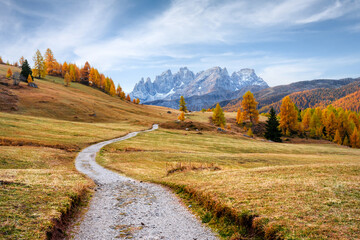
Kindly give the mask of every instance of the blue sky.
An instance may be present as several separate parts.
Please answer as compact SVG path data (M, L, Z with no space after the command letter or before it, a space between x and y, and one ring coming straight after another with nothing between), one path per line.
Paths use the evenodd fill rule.
M158 0L105 0L101 1L41 0L0 0L0 55L4 60L15 61L23 56L32 62L32 58L37 48L44 53L47 48L51 48L59 62L70 61L82 65L87 59L90 64L111 77L129 93L142 76L153 78L169 68L174 72L185 65L195 72L215 66L226 67L230 73L245 68L254 68L257 74L272 86L303 80L327 78L360 77L360 0L239 0L235 1L195 0L176 0L172 1Z

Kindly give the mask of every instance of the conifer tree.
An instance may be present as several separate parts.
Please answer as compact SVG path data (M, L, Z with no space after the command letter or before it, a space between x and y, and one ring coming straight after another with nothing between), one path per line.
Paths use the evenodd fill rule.
M359 119L354 112L351 112L348 116L349 123L351 121L353 121L357 128L358 128L360 127L360 123Z
M185 101L183 96L181 96L180 99L179 104L180 106L179 110L185 112L186 114L187 110L187 109Z
M92 67L90 71L89 78L89 82L92 86L96 86L96 73L95 68Z
M33 58L34 63L33 74L39 78L39 79L45 77L46 75L46 68L44 59L39 50L37 50Z
M29 74L32 78L32 71L29 65L27 60L25 59L23 64L22 65L21 76L23 76L25 82L25 79L28 79Z
M126 96L125 97L125 93L123 90L120 94L120 98L123 100L125 100Z
M241 103L242 108L243 112L242 111L243 116L243 120L245 121L249 119L251 123L257 123L259 118L259 114L256 108L258 103L255 99L253 95L250 91L248 91L243 95L243 99Z
M279 128L279 122L276 115L275 110L272 108L271 107L270 114L270 115L266 123L266 130L265 135L264 135L266 139L276 142L281 142L281 132Z
M25 60L23 56L19 59L19 63L21 67L22 66Z
M121 97L122 88L121 88L119 84L118 85L116 91L116 95L120 97Z
M185 114L182 110L181 113L178 117L178 120L183 121L185 120Z
M335 134L337 127L337 122L336 117L334 112L330 112L330 114L328 115L325 127L327 136L329 140L332 140Z
M309 130L311 118L311 113L310 109L307 109L305 112L305 113L302 119L302 122L305 130Z
M53 53L50 48L48 48L45 53L45 61L46 71L48 75L52 75L52 76L56 75L55 73L56 67L56 63L57 65L56 59L54 57Z
M136 103L136 99L134 97L133 102L135 105Z
M65 61L62 66L62 76L64 77L67 72L69 72L69 67L66 61Z
M244 121L244 115L240 108L238 108L236 119L237 124L242 124Z
M333 141L338 144L341 145L342 143L341 135L340 134L339 130L336 130L334 140Z
M351 136L350 137L350 144L352 148L360 148L360 136L358 131L356 127L355 127L353 132Z
M342 145L346 146L350 146L348 137L346 135L344 139L344 140L342 144Z
M89 77L90 71L91 67L90 69L90 64L86 61L84 66L80 71L80 81L82 84L89 85ZM109 87L110 89L110 86Z
M70 75L67 71L64 77L64 83L66 87L70 86L71 78L70 80Z
M0 64L4 64L2 57L0 55Z
M74 64L70 64L69 67L69 74L70 80L71 82L75 82L76 80L76 75L75 68Z
M140 99L138 97L136 100L136 104L140 104Z
M6 76L6 78L10 79L11 78L13 74L10 68L8 68Z
M131 100L129 93L128 95L127 93L126 100L130 102Z
M217 103L216 107L213 113L212 119L215 125L220 126L225 126L226 124L225 116L224 115L223 111L221 107L218 102L218 105Z
M110 78L109 77L110 86L109 90L109 94L112 96L115 96L116 95L116 91L115 86L112 79Z
M280 108L280 130L281 128L283 134L288 136L293 132L297 130L297 122L298 114L295 108L294 104L289 97L290 96L286 96L282 101L282 104Z

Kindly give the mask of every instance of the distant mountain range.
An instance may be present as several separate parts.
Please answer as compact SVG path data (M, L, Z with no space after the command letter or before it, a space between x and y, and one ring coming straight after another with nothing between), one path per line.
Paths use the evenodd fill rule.
M133 90L130 94L131 98L139 98L141 102L145 104L163 106L173 108L178 108L180 96L184 96L189 110L198 110L209 107L216 103L224 100L235 99L241 96L248 90L256 92L269 87L265 81L256 75L253 69L242 69L229 75L226 68L214 67L207 70L195 74L187 68L183 67L174 75L169 69L155 78L153 83L149 77L146 81L142 79L135 86Z
M302 81L286 85L284 85L268 88L255 92L254 95L256 99L259 103L258 108L260 112L268 112L272 106L277 111L279 111L281 101L285 96L289 95L292 100L301 110L310 107L324 107L330 104L334 104L334 106L340 106L344 108L354 110L359 109L360 103L358 97L360 94L354 94L360 90L360 78L352 79L354 78L345 78L347 79L334 80L324 79L308 81ZM232 111L236 111L240 106L242 98L240 97L236 99L223 101L219 103L225 110ZM352 94L346 101L339 99L341 99Z

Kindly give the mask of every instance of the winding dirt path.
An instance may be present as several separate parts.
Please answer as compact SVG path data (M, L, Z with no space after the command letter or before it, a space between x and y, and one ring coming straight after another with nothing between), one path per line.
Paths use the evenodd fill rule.
M161 186L149 183L143 183L127 177L118 174L102 167L95 162L95 158L98 151L105 145L135 137L139 132L133 132L123 137L99 143L88 147L79 153L75 162L77 170L87 175L97 183L97 190L94 194L87 211L84 216L75 223L73 229L72 239L163 239L182 239L186 240L199 239L217 239L217 237L207 228L202 225L179 201L173 193ZM156 130L159 127L155 124L152 129L143 132Z

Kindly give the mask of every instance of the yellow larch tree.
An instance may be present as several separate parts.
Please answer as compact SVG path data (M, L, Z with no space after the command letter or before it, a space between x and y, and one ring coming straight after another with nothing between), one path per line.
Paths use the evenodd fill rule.
M64 83L66 87L70 86L71 79L70 78L70 74L67 72L64 77Z
M297 121L297 116L298 114L295 108L294 104L291 100L289 96L287 96L282 100L282 104L280 108L280 124L279 126L282 131L283 135L285 135L290 136L292 132L296 131L297 129L298 122Z
M183 121L185 120L185 114L182 110L181 113L178 117L178 120Z
M333 142L334 142L340 145L342 144L342 140L339 130L336 130L335 135Z
M243 99L241 103L242 109L243 120L245 121L248 120L253 123L257 123L259 119L259 112L257 111L257 107L258 101L257 103L253 95L250 91L248 91L243 95Z
M327 137L329 140L333 140L333 138L337 129L337 120L334 112L331 111L328 115L327 118L325 126Z
M33 74L35 76L40 79L40 78L44 78L46 75L46 68L44 59L39 50L37 50L33 58L34 63Z
M46 71L48 75L56 75L55 73L57 64L56 59L54 57L52 50L49 48L48 48L45 53L45 61Z
M67 72L69 72L69 67L66 61L65 61L62 66L62 76L64 77Z
M10 79L11 78L13 74L10 68L8 68L6 76L6 78Z
M360 148L360 137L358 129L355 127L353 132L351 136L350 137L350 144L352 148Z
M236 123L238 124L242 124L244 122L243 113L239 107L238 109L236 119Z
M304 130L307 130L305 131L309 130L311 118L311 110L309 109L307 109L302 119L302 123L304 128Z
M219 103L217 103L215 110L214 109L212 119L214 124L223 128L224 128L226 124L226 120L224 114L224 113Z

